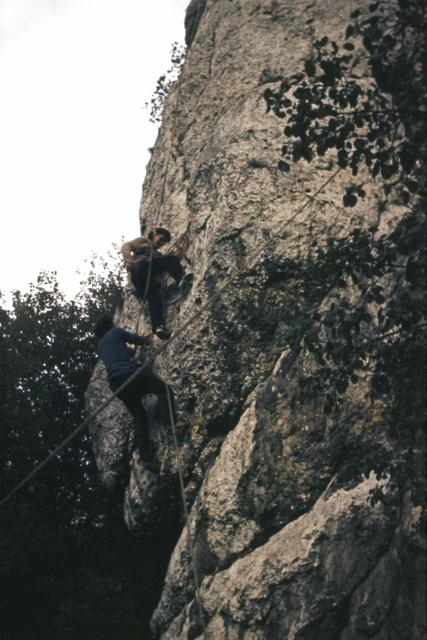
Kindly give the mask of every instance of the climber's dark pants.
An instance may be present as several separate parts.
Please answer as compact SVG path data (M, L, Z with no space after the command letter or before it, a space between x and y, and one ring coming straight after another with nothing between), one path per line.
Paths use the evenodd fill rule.
M148 417L142 402L142 396L149 393L157 395L159 402L160 414L163 424L170 425L170 415L167 394L167 387L169 391L174 419L175 419L174 399L172 389L158 377L152 373L141 371L117 396L125 405L134 418L136 443L140 452L144 457L150 452L150 448L148 424ZM133 374L124 374L124 375L116 377L110 382L110 388L115 391Z
M161 257L153 258L150 270L150 261L143 261L135 264L131 274L133 283L140 297L148 301L150 318L153 329L154 328L164 323L163 308L160 290L161 285L156 278L159 274L167 272L178 282L182 279L183 273L183 269L179 259L176 255L168 255ZM147 286L148 277L149 281Z

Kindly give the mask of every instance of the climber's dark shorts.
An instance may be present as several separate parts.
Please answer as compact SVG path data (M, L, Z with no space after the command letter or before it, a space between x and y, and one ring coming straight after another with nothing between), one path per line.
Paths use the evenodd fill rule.
M129 385L118 394L118 398L124 402L127 407L129 403L133 405L136 401L139 405L142 396L148 393L152 393L156 395L161 395L166 393L166 385L162 380L153 374L142 370L129 384ZM133 374L125 374L114 378L109 385L114 392Z

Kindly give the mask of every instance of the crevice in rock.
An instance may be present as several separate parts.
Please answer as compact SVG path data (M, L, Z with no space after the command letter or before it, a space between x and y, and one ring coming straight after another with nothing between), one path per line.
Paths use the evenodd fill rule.
M191 0L191 1L186 10L184 26L185 26L185 42L188 48L190 48L196 36L200 21L204 12L206 5L206 0Z
M211 54L209 59L208 76L210 78L212 77L213 67L213 62L216 51L216 41L217 25L216 23L213 27L212 31L211 40Z
M371 575L373 575L382 559L389 553L392 545L392 538L383 552L378 558L375 564L357 584L353 588L343 601L340 615L338 619L338 626L336 640L341 640L350 620L351 610L351 602L354 595L369 579ZM374 638L380 634L380 629L373 634L369 633L369 636ZM383 626L386 620L386 617L383 621Z

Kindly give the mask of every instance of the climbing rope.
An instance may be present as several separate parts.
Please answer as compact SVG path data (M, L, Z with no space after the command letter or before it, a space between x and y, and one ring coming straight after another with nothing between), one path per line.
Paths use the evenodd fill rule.
M229 275L223 283L189 319L167 340L162 343L152 354L145 363L139 366L132 375L91 414L63 441L49 455L46 459L39 464L12 490L0 501L0 508L14 495L24 486L66 446L75 437L121 393L141 372L152 364L157 356L159 355L189 327L203 312L206 309L215 302L230 285L235 277L238 276L243 269L243 267L233 274ZM338 174L342 170L339 168L333 175L328 178L314 194L309 196L306 200L286 222L279 231L283 231ZM253 262L247 269L253 268L257 262L257 258L262 248L261 248Z
M169 386L165 383L168 406L176 457L181 497L184 513L185 525L187 534L188 548L195 587L195 597L203 630L202 638L206 635L206 624L200 590L200 583L198 573L193 541L189 521L189 513L186 498L183 471L183 464L176 433L176 429L174 413L171 399Z
M12 490L0 501L0 508L24 486L43 468L61 452L71 440L72 440L113 401L128 385L131 381L135 379L142 369L149 365L146 363L138 369L118 388L92 413L65 439L41 462Z

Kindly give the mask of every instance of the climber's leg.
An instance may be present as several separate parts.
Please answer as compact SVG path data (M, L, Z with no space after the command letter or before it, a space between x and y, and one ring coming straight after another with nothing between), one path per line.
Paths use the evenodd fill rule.
M150 287L147 294L147 298L149 309L150 319L153 331L156 332L156 328L164 324L163 305L160 290L160 285L157 283L153 283Z
M149 293L147 297L149 302L150 316L154 333L160 338L164 340L170 337L170 332L165 326L163 316L163 305L159 289L156 284L156 280L152 280L153 284L150 288ZM155 259L152 263L152 276L154 277L158 274L166 273L172 276L178 284L183 281L184 271L179 259L176 255L168 255Z
M150 285L152 278L152 272L150 268L150 261L142 261L135 264L132 268L132 281L138 293L141 298L145 298L147 292L150 287L146 284L148 279L150 276Z
M178 282L183 278L184 271L179 258L175 255L172 254L154 258L151 261L147 260L136 263L132 271L132 281L140 296L143 297L147 286L147 278L150 277L149 289L153 284L153 280L155 276L161 273L167 273L173 277Z
M140 375L136 377L135 382L138 387L140 394L152 393L158 397L160 414L161 418L163 424L170 426L170 415L168 397L168 390L170 399L174 421L176 417L174 395L170 386L168 385L160 378L153 373L142 371Z
M141 458L145 461L151 460L152 456L149 435L149 424L148 417L142 402L139 386L134 384L134 379L129 385L118 394L118 398L123 402L131 414L134 420L135 434L135 439ZM115 391L129 378L128 374L113 379L111 383L111 388Z
M136 442L141 458L145 461L151 461L153 456L149 437L149 426L148 417L140 399L135 398L124 403L132 415L134 420Z
M164 325L163 305L160 290L160 284L153 277L159 272L155 269L157 260L153 260L151 264L151 270L149 261L137 263L132 273L132 281L141 299L146 299L148 303L150 319L154 334L157 328ZM147 284L148 278L150 278L148 286Z

